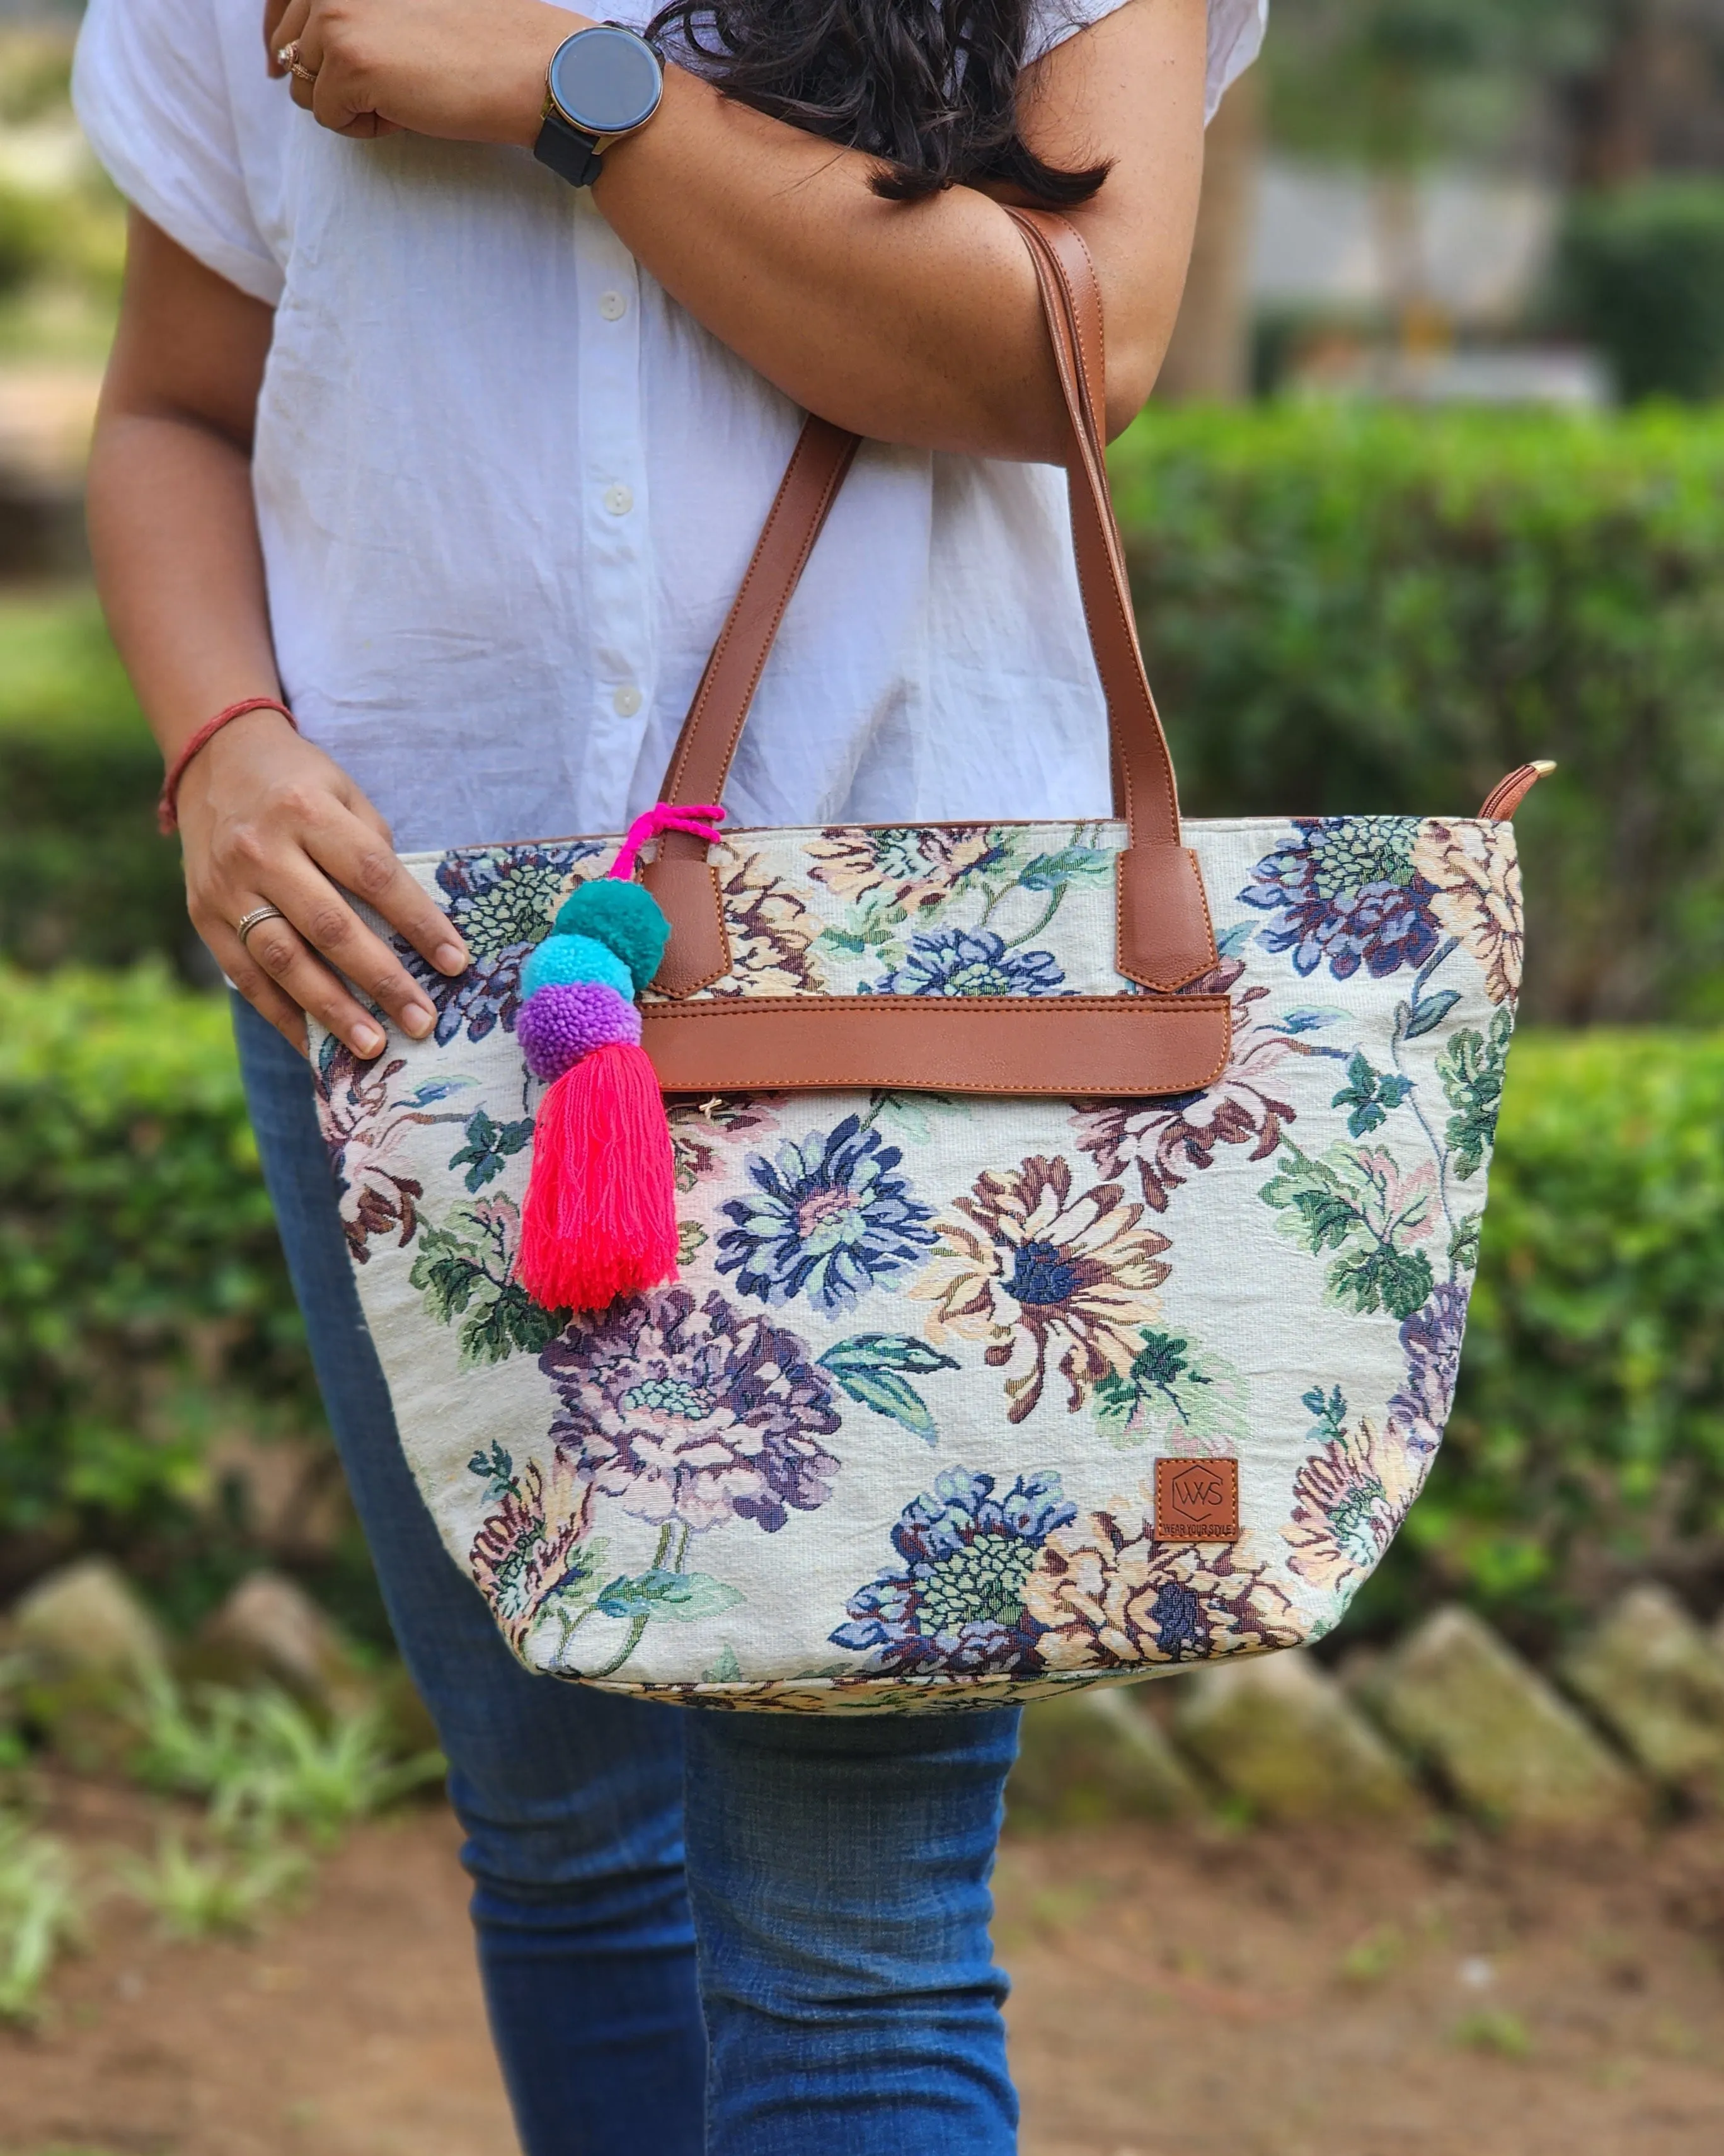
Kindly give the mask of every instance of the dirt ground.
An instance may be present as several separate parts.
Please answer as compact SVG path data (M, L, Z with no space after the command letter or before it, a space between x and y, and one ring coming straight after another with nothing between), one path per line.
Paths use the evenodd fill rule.
M1123 1827L1011 1840L1001 1861L998 1938L1016 1984L1010 2019L1025 2112L1024 2156L1713 2156L1724 2144L1724 1827L1712 1823L1609 1850L1516 1854L1460 1834L1422 1840ZM0 2033L0 2152L14 2156L512 2156L515 2146L485 2037L449 1815L432 1808L362 1830L321 1871L309 1903L251 1943L165 1944L121 1901L99 1909L90 1950L55 1977L54 2016L36 2034ZM92 1858L153 1840L153 1814L133 1792L80 1783L58 1793L52 1825Z

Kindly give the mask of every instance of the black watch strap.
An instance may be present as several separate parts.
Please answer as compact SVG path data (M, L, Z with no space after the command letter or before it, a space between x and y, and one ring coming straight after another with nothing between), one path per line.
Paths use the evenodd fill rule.
M546 116L534 146L534 157L576 187L590 187L603 171L603 160L593 136L572 126L560 113L553 110Z

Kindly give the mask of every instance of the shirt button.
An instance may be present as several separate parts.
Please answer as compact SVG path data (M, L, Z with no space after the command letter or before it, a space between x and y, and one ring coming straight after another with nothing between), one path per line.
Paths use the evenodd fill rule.
M605 509L613 516L623 516L629 513L634 505L634 493L628 485L618 483L611 485L606 489L602 498Z
M603 318L609 322L618 320L627 312L628 302L624 295L613 290L603 293L598 300L598 310Z
M614 690L612 700L614 710L618 716L626 718L636 716L642 706L642 693L637 686L630 682L618 685Z

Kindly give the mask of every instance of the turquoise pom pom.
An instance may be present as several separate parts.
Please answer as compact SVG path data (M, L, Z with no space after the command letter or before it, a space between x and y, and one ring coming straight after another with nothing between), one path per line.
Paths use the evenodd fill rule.
M560 909L555 924L557 933L598 939L625 963L632 977L635 993L645 988L658 970L670 932L661 909L643 886L603 876L580 884Z
M546 987L582 983L602 983L632 1002L635 988L628 967L608 946L586 935L557 932L546 937L532 952L522 966L521 978L522 994L528 997Z

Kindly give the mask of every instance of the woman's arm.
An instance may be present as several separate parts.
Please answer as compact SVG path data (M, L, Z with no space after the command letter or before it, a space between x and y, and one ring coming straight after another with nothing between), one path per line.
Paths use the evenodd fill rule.
M1029 258L1001 208L973 188L956 187L911 207L880 200L869 185L877 162L729 100L693 74L672 66L655 119L608 153L594 200L631 251L698 320L799 404L870 437L964 453L1052 459L1060 455L1065 420ZM1172 328L1189 252L1201 173L1207 0L1135 0L1039 61L1026 86L1024 136L1042 157L1071 169L1111 159L1113 169L1095 200L1073 214L1094 254L1106 306L1109 427L1123 427L1147 398ZM271 47L295 37L316 85L293 80L292 92L324 125L354 136L399 126L429 135L531 145L537 134L549 54L586 18L529 0L267 0L266 36Z
M89 521L99 588L116 644L167 761L213 712L254 696L279 697L249 467L253 418L274 321L269 309L225 283L134 212L120 324L99 410L89 473ZM230 722L192 761L178 793L190 916L221 968L258 1009L303 1050L307 1009L366 1057L381 1050L384 1035L317 952L361 983L415 1037L428 1032L435 1017L422 991L384 944L360 922L335 884L363 895L436 967L455 973L468 962L459 937L395 860L385 822L339 767L275 714L257 711ZM288 916L261 924L243 947L232 924L267 901Z

